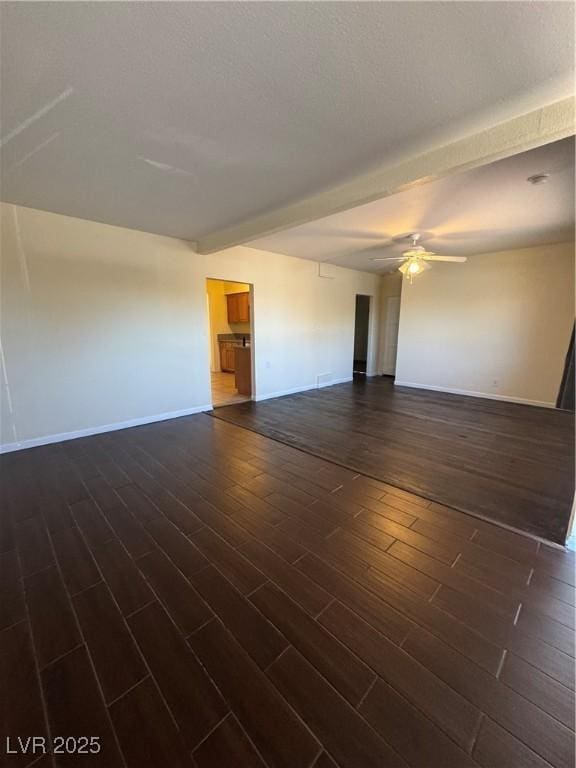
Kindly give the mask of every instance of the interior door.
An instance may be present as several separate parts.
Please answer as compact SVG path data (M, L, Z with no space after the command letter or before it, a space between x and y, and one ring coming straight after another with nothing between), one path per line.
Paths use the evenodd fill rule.
M388 297L386 301L384 337L383 364L383 375L395 375L396 365L399 323L400 309L400 297Z

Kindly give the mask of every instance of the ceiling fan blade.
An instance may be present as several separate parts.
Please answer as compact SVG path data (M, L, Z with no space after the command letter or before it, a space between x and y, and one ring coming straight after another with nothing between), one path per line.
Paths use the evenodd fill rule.
M427 261L449 262L453 262L462 263L467 261L467 257L463 256L444 256L433 254L427 254L421 257Z
M406 258L403 256L398 256L396 257L389 257L375 258L371 258L371 261L394 261L403 260Z

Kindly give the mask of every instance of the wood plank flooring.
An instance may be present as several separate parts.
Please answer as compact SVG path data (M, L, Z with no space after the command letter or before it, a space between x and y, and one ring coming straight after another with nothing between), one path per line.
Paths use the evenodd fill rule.
M390 377L361 377L354 382L260 402L249 402L218 409L213 416L252 430L348 468L437 502L558 543L564 544L574 492L574 414L564 411L394 386Z
M0 603L0 725L2 765L49 767L84 764L106 768L229 768L571 768L574 764L574 552L550 547L204 414L1 456ZM45 737L49 748L55 736L96 737L101 750L95 755L6 754L7 736L13 749L28 736Z

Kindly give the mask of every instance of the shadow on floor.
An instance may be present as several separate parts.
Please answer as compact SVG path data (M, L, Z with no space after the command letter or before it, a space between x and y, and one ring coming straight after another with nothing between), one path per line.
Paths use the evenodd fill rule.
M360 377L352 382L257 403L251 402L219 409L215 416L390 484L463 511L557 543L565 542L574 490L574 414L557 410L395 386L389 377Z

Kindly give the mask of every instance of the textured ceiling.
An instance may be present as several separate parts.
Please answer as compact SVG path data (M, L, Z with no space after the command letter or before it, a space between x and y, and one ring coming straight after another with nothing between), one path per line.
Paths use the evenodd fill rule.
M572 94L574 6L569 2L513 2L253 2L93 2L2 2L2 199L28 206L192 240L340 183L383 163L390 163Z
M399 255L407 246L406 234L414 232L422 233L422 241L428 250L445 255L470 255L565 241L574 239L575 209L575 162L574 139L569 138L486 166L414 188L380 200L251 242L251 247L331 263L360 270L382 272L394 270L399 265L370 261L375 258ZM528 184L526 178L539 173L550 173L549 182L539 185Z

